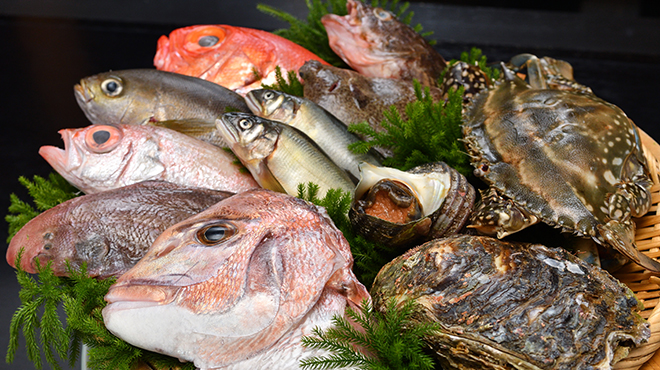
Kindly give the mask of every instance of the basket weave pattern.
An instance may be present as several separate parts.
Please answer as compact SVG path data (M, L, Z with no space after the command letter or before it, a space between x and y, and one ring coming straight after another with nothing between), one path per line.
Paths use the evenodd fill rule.
M643 268L633 263L629 263L613 275L632 289L638 299L645 305L641 315L648 320L651 330L651 336L647 343L631 351L628 357L612 367L618 370L660 370L660 343L660 278L650 273ZM640 131L644 152L650 168L653 185L651 189L652 199L652 206L648 214L636 220L636 233L635 238L638 249L648 256L657 259L660 255L660 145L645 133Z

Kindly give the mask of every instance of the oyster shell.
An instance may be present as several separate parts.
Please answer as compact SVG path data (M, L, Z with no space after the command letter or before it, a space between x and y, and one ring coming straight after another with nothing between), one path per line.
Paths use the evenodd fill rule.
M647 340L651 334L648 325L637 312L641 307L633 293L605 271L582 261L560 248L548 248L539 244L511 243L489 237L459 235L431 241L409 251L382 268L375 280L371 292L375 309L382 309L391 297L400 302L413 298L419 305L413 317L417 320L438 322L443 328L428 341L442 363L449 368L468 369L610 369L610 365L628 354L628 348Z
M354 200L349 213L349 217L355 230L367 238L384 245L399 246L452 234L460 230L469 217L475 198L475 190L460 173L441 161L418 166L406 172L386 167L379 167L366 163L360 165L361 179L356 188Z

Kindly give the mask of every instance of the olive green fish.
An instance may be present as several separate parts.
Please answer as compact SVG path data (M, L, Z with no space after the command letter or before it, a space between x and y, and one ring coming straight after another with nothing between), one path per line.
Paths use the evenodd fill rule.
M360 141L358 137L349 132L345 124L321 107L309 100L274 90L259 89L250 91L246 96L246 102L249 108L254 114L264 118L284 123L297 128L307 135L340 167L350 172L357 180L360 176L358 165L362 162L367 162L374 165L379 166L382 158L373 150L368 153L362 154L355 153L347 148L351 144Z
M211 143L218 146L226 146L215 130L215 118L228 111L250 112L242 96L224 87L202 79L169 72L150 69L134 69L106 72L84 78L73 87L77 102L89 120L94 124L133 124L142 125L146 124L166 127Z
M319 185L319 196L323 197L328 190L336 188L353 193L355 186L346 172L335 164L309 137L299 130L291 126L250 114L236 112L224 114L216 123L218 131L234 153L251 173L257 182L264 188L282 192L296 196L298 184L312 182Z

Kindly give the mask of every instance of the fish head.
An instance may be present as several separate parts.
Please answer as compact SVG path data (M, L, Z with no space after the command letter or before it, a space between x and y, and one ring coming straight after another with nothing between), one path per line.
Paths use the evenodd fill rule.
M126 70L122 71L113 71L86 77L73 87L76 100L88 119L95 124L144 124L153 118L156 103L158 99L157 93L153 86L155 82L144 75L146 70Z
M64 129L59 131L64 142L64 149L51 146L41 146L39 153L56 171L72 184L87 194L112 189L135 182L126 177L125 171L129 164L136 165L140 162L140 168L148 175L155 176L163 170L157 159L158 143L142 134L138 126L110 125L92 125L84 128L72 129ZM141 150L140 154L136 154L136 150Z
M225 141L229 144L234 153L244 165L249 169L268 158L276 148L277 142L281 129L277 123L248 113L234 112L230 112L222 115L220 119L216 120L216 128Z
M256 189L237 194L220 202L203 212L171 227L158 237L143 259L118 279L105 297L109 304L103 311L104 322L111 332L136 346L194 362L197 367L206 368L225 366L244 360L264 351L292 335L291 330L302 325L311 310L316 309L322 295L333 294L343 297L344 304L339 310L340 315L349 300L369 299L368 293L351 272L352 258L348 244L322 208L293 197L263 189Z
M231 26L221 25L196 25L173 30L168 37L163 35L158 41L157 50L154 60L154 64L157 69L172 72L203 78L212 77L215 72L224 59L219 57L226 53L231 54L231 50L226 50L232 47L231 43L226 41L235 30Z
M296 97L277 90L263 89L255 89L247 93L245 99L249 109L256 115L271 120L289 124L294 119L300 106L300 99Z
M324 65L316 61L311 60L307 62L300 68L299 73L301 77L305 80L304 86L304 94L305 98L325 108L331 106L344 106L346 105L353 106L356 104L346 98L352 96L351 87L351 76L347 71L336 67Z

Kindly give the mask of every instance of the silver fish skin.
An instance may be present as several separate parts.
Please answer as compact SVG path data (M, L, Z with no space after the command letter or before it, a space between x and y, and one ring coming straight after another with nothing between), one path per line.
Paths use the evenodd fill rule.
M264 89L257 89L249 92L246 96L247 105L254 114L264 118L284 123L297 128L307 135L340 167L348 171L357 179L360 175L358 164L365 162L379 166L382 160L374 150L364 154L355 153L348 149L348 145L361 141L358 137L348 131L347 126L327 111L310 100L284 93L280 91Z
M157 237L169 227L201 212L234 193L198 188L189 188L162 181L146 181L112 190L73 198L41 213L22 227L9 244L6 256L8 262L13 268L20 249L24 250L21 260L21 268L29 273L36 273L36 262L44 267L49 261L56 276L68 276L67 262L76 271L86 262L88 276L103 278L121 275L141 259Z
M257 182L264 188L296 195L298 185L312 182L319 185L319 196L323 197L330 189L339 189L353 194L355 185L346 172L337 166L318 145L300 130L288 125L249 114L243 113L225 113L217 122L217 128L234 153L252 174Z
M152 69L133 69L106 72L84 78L74 86L74 94L79 105L89 120L94 124L135 124L140 125L149 124L173 129L219 146L226 146L215 130L215 118L228 111L250 112L243 97L227 88L199 78Z
M42 146L38 152L59 173L73 185L87 194L96 193L147 180L163 180L190 187L197 187L234 192L240 192L260 186L251 176L234 163L235 157L221 148L167 128L152 126L126 125L91 125L85 128L60 130L64 143L64 150L53 146Z
M327 328L332 324L332 315L343 315L347 306L355 308L370 297L366 289L355 277L351 270L353 261L349 245L323 209L291 196L263 189L237 194L220 202L201 213L171 227L159 236L143 259L116 281L104 299L109 303L102 312L105 325L115 335L136 346L192 362L200 369L299 369L299 361L310 356L327 354L301 346L301 336L311 334L314 327Z

